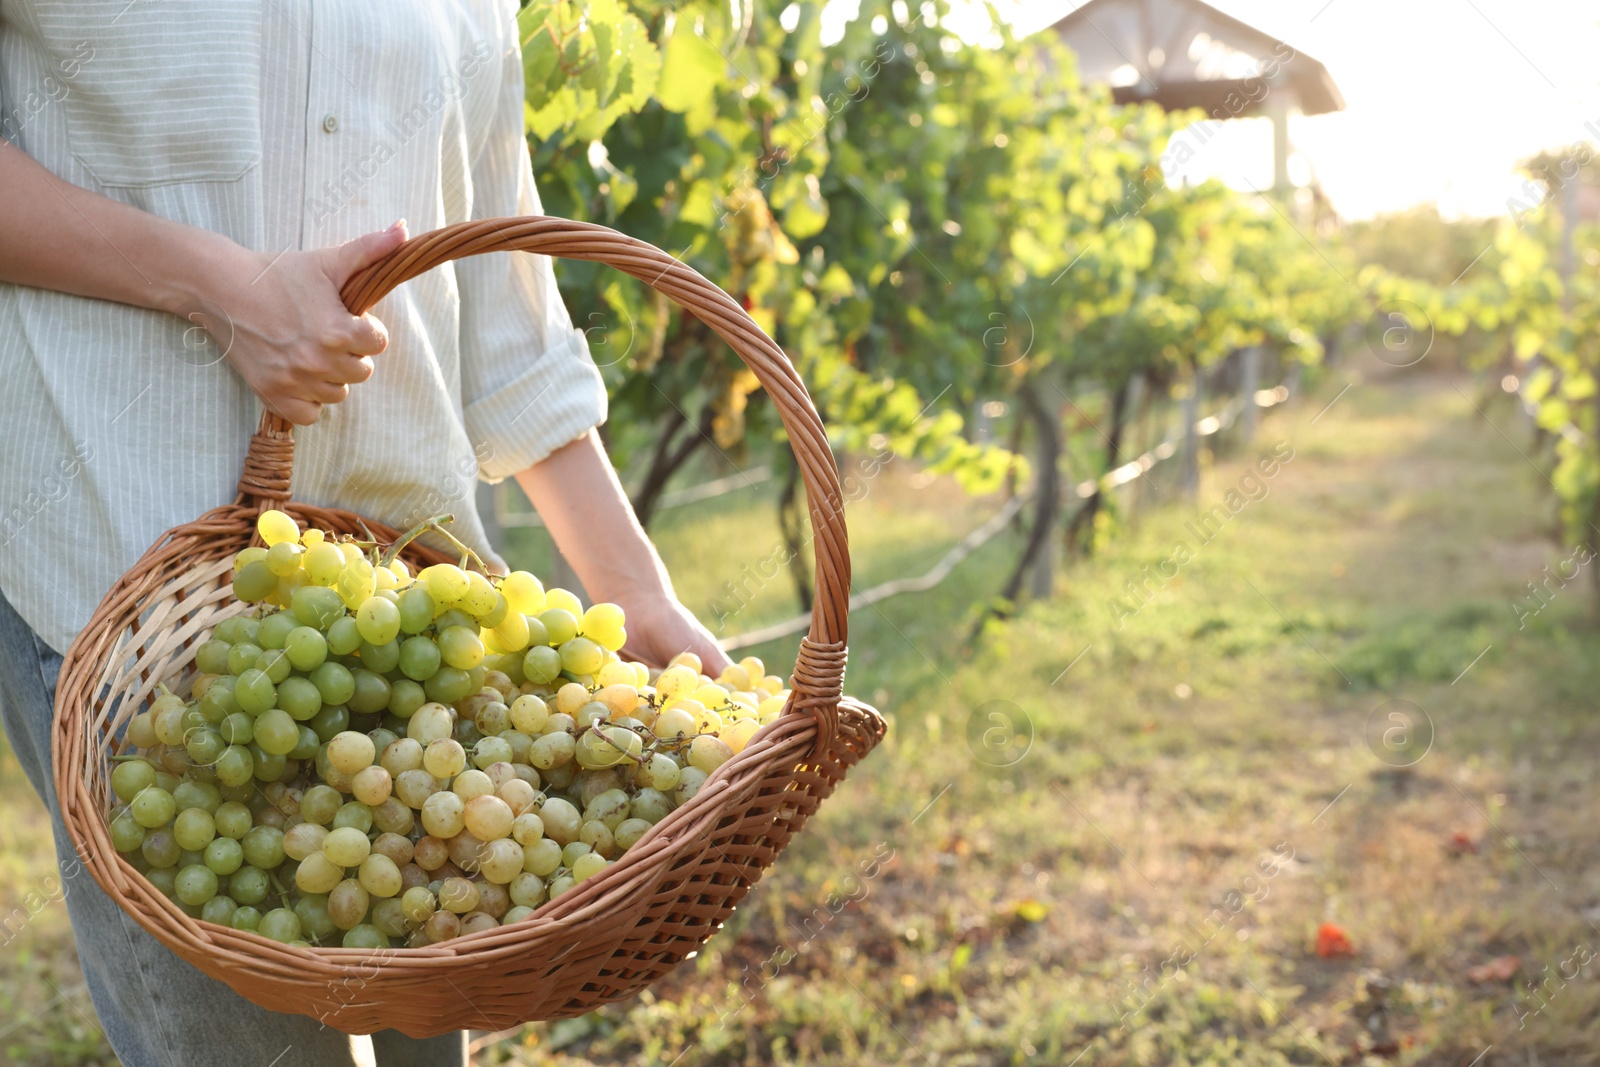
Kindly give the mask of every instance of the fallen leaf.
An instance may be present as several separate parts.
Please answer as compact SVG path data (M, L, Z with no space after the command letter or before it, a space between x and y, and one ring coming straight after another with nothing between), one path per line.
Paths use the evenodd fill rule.
M1481 984L1493 982L1510 982L1520 967L1520 957L1512 955L1498 957L1486 963L1469 968L1466 973L1469 981L1475 984Z
M1048 914L1049 910L1048 905L1033 899L1025 899L1015 903L1011 910L1016 917L1028 923L1040 923Z
M1319 927L1316 937L1316 954L1325 959L1354 956L1354 948L1348 936L1339 925L1326 921Z
M1478 850L1478 841L1465 831L1458 830L1453 833L1447 847L1447 851L1454 855L1460 855L1469 853L1476 854Z

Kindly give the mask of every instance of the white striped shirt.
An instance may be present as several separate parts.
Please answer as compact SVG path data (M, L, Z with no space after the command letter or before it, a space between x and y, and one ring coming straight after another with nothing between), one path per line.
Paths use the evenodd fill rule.
M0 0L0 135L65 180L161 216L216 231L251 249L272 253L336 245L405 217L413 234L467 219L539 213L524 134L523 76L512 0ZM261 403L195 327L176 315L0 283L0 590L48 644L63 651L110 586L163 531L231 499ZM601 378L557 293L548 258L492 253L440 267L398 289L373 309L391 337L373 378L296 435L295 499L344 507L401 526L431 513L455 511L457 536L482 548L484 539L473 505L475 483L515 474L604 420L607 403Z

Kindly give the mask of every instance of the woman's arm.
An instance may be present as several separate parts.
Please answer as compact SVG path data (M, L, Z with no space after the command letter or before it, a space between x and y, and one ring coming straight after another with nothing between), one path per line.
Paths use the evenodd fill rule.
M515 476L593 601L616 603L625 610L629 656L660 666L682 651L692 651L700 657L705 672L715 677L730 661L712 636L678 600L662 561L639 523L596 434L592 430Z
M350 275L393 249L406 238L403 223L334 248L272 256L246 249L221 235L165 219L62 181L9 142L0 142L0 280L182 315L207 329L238 373L273 410L294 423L315 423L322 404L343 400L350 384L366 380L374 370L369 356L383 352L388 340L383 325L370 316L352 317L339 300L338 291Z

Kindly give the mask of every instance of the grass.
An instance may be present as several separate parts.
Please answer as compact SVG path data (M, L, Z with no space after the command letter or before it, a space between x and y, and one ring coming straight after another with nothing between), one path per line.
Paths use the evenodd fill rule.
M850 688L890 716L891 732L700 956L635 1001L482 1042L481 1063L539 1065L950 1064L1583 1064L1600 1062L1593 963L1600 920L1594 694L1600 690L1592 596L1586 580L1568 585L1521 630L1511 605L1565 550L1548 538L1551 508L1539 477L1448 380L1413 373L1357 386L1312 424L1324 398L1276 409L1256 441L1210 466L1196 504L1151 508L1119 527L1100 556L1061 575L1058 597L969 642L974 604L997 588L1017 542L998 537L933 592L893 598L852 618ZM31 1065L107 1062L81 1017L87 1000L58 997L74 986L63 908L45 908L10 946L0 980L0 1057ZM991 508L891 464L849 512L859 587L924 569ZM686 602L700 611L779 543L769 508L755 491L664 514L657 536ZM0 906L49 874L48 836L14 766L0 780ZM784 575L761 586L725 629L739 632L792 614L793 593ZM1202 543L1188 523L1232 489L1257 495ZM1322 923L1344 930L1354 955L1326 960L1313 950ZM1283 441L1294 454L1269 480L1245 481L1248 467ZM1473 982L1471 969L1503 955L1521 960L1514 979ZM793 640L754 650L775 665L792 660ZM1488 410L1513 441L1522 440L1507 410Z

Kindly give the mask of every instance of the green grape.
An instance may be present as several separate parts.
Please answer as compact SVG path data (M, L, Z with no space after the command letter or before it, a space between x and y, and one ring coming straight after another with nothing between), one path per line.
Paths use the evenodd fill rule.
M631 818L623 821L613 832L615 843L620 850L625 851L631 848L649 831L653 824L643 819Z
M197 781L178 781L171 790L177 809L181 811L190 808L202 808L209 814L216 812L222 801L220 792L215 786Z
M341 664L334 662L325 662L310 673L310 679L316 687L325 705L345 705L355 693L355 680L350 670Z
M262 713L253 723L253 737L263 750L271 754L288 756L300 742L299 726L286 711L276 708Z
M153 868L145 872L145 876L154 888L170 899L174 899L177 868L170 866L159 868Z
M208 688L198 705L203 718L209 723L214 725L219 724L228 715L238 710L238 706L233 687L214 684Z
M201 917L205 921L229 927L239 907L234 900L226 896L215 896L206 902L202 910Z
M278 577L270 568L265 560L257 560L245 565L233 576L232 587L234 596L241 601L248 603L260 602L277 590Z
M419 634L433 623L435 612L435 603L425 587L418 585L410 588L400 594L397 606L400 614L400 632L413 635Z
M440 702L429 702L417 710L407 722L406 736L422 745L451 736L453 724L453 713L450 707Z
M239 625L246 616L233 616L219 622L213 632L213 639L231 645L248 639L247 635L240 629Z
M240 711L227 716L219 726L218 730L221 740L229 744L248 745L254 737L254 726L255 720L250 714ZM210 760L201 760L197 757L197 762L210 762ZM192 748L190 755L194 755Z
M380 646L395 640L400 631L400 613L397 605L380 596L372 596L362 603L356 615L358 628L364 641L371 645Z
M347 828L357 830L364 836L370 832L373 824L373 812L371 807L358 801L350 801L342 804L332 821L331 826L334 830Z
M617 848L613 832L603 823L591 820L583 823L580 829L579 840L604 857L609 858L616 854Z
M295 591L290 600L290 606L294 615L302 624L326 632L345 616L345 608L337 593L320 585L306 585Z
M654 753L645 766L645 777L651 787L665 793L675 788L679 781L680 769L678 764L669 756L663 753Z
M360 630L354 618L346 616L340 618L327 628L326 639L330 653L337 655L348 655L354 653L361 645Z
M228 655L232 645L228 643L214 638L205 642L197 649L195 661L197 669L204 673L215 674L229 673Z
M265 672L252 667L242 673L235 687L234 695L239 707L245 712L254 715L263 712L276 705L276 687Z
M321 741L316 732L305 724L298 724L298 738L296 746L289 755L292 759L299 761L314 760L320 747Z
M562 858L564 866L571 868L580 857L593 854L592 848L586 843L580 840L574 839L562 847Z
M182 745L184 734L183 720L187 710L181 706L165 708L155 716L154 730L160 743L167 745Z
M441 633L445 630L452 627L461 627L476 633L478 628L477 619L458 608L449 608L438 614L433 623L436 632Z
M127 812L113 819L110 824L110 835L115 849L120 853L128 853L140 849L145 842L147 831Z
M379 900L373 905L371 915L371 925L387 937L404 937L408 932L407 923L399 897L392 897Z
M306 723L315 733L320 742L324 743L349 727L349 711L345 706L334 704L324 704L320 711Z
M206 845L204 851L204 862L207 867L219 875L230 875L239 870L243 862L243 850L239 841L226 837L217 837Z
M484 655L484 646L475 629L460 625L453 625L441 630L438 645L442 660L450 666L464 671L469 670L482 662Z
M202 808L191 808L177 813L173 828L173 836L182 850L197 851L203 848L215 838L215 827L213 817Z
M229 876L229 895L242 905L256 905L265 900L272 888L271 879L267 869L253 865L241 867Z
M613 651L621 646L621 641L614 647L605 640L605 636L616 636L621 634L624 626L625 618L622 609L615 604L605 603L595 603L583 613L580 624L582 633Z
M485 736L474 744L472 760L474 766L482 771L497 763L510 763L512 755L510 742L498 736Z
M575 882L582 881L599 873L610 866L610 861L595 851L578 857L572 865L572 877Z
M181 856L182 850L171 831L163 830L147 830L141 849L142 856L153 868L166 868L174 866Z
M421 635L410 637L401 645L398 663L400 669L407 677L415 682L425 682L439 670L442 658L439 647L432 639Z
M130 801L141 791L156 784L156 769L147 761L140 759L119 763L110 775L112 791L121 801Z
M510 603L499 591L494 591L494 604L487 611L479 614L479 622L483 628L490 629L497 627L504 621L510 612Z
M165 825L176 815L176 807L172 794L156 786L148 786L131 799L129 809L130 814L139 824L147 829L154 829Z
M731 748L718 737L708 734L702 734L694 739L688 750L688 761L691 766L709 775L729 759L733 754Z
M307 721L314 717L323 705L323 698L320 691L312 680L297 675L286 679L277 686L276 697L277 707L283 711L288 718L295 721Z
M399 663L399 645L395 640L376 645L363 642L360 648L360 658L364 667L381 675L394 670Z
M559 845L564 846L575 840L581 826L581 816L575 805L559 797L548 797L538 811L544 826L546 839L553 840Z
M300 569L300 558L304 550L299 544L291 541L280 541L269 548L265 563L275 576L281 579L288 577Z
M578 622L572 613L561 608L549 608L537 617L546 630L549 643L558 646L571 640L578 634Z
M258 644L264 649L284 649L287 635L300 624L296 616L288 612L278 612L261 620L258 631Z
M658 822L673 810L673 801L666 791L653 787L646 787L639 790L630 801L628 814L632 818L642 820L651 824ZM677 779L675 775L670 788L676 788Z
M452 667L443 666L424 683L425 692L429 700L445 704L453 704L463 699L473 691L471 678L467 671Z
M434 914L437 909L434 893L425 886L413 886L405 891L400 900L403 916L408 923L421 924Z
M356 949L389 949L389 936L376 925L363 923L352 928L343 934L340 947Z
M534 740L529 752L529 763L543 772L566 764L574 758L577 744L571 734L563 732L554 732L542 735Z
M538 617L531 615L525 615L529 630L528 647L532 647L552 645L548 629Z
M179 871L175 883L175 891L178 899L187 904L198 906L204 904L216 895L218 888L218 878L215 872L201 864L190 864Z
M318 586L331 586L336 580L345 563L344 555L337 545L331 542L325 541L307 547L303 563L309 581Z
M604 651L598 643L585 637L575 637L561 644L559 651L563 669L569 673L591 675L598 671L604 662Z
M611 714L610 709L604 704L598 701L591 701L582 705L574 715L575 724L580 730L598 723L605 723Z
M293 667L288 660L286 653L281 649L264 649L257 658L254 667L265 672L274 685L283 682L289 675Z
M254 763L250 751L242 746L229 746L217 758L214 765L218 781L231 786L239 786L248 783L254 777Z
M385 708L390 698L391 692L389 682L380 674L368 669L358 669L353 672L355 684L355 691L348 703L349 710L354 713L368 714L379 712ZM388 648L392 649L396 660L398 655L398 649L391 644Z
M214 822L218 834L231 839L241 839L249 832L253 824L253 814L245 804L233 801L228 801L221 804L213 815Z
M229 672L235 675L241 675L253 666L263 650L259 646L251 642L240 642L230 646L229 654Z
M370 844L364 832L354 826L341 826L330 831L323 840L320 848L323 854L338 866L346 868L358 866L370 855Z
M394 716L403 721L408 719L428 700L423 686L407 677L392 681L390 700L386 709ZM402 646L402 671L404 668L404 646Z
M551 683L559 676L562 666L560 653L554 648L543 645L534 645L528 649L523 658L523 668L526 679L530 682L541 685Z
M152 748L160 742L154 730L155 716L151 711L136 713L129 723L125 735L127 742L137 748Z
M300 938L302 932L301 921L295 911L283 908L277 908L268 912L260 918L257 930L261 935L282 943L288 943Z
M229 923L235 930L257 931L263 915L256 907L248 905L239 905L234 912Z
M524 870L544 878L550 877L562 864L562 845L553 840L544 838L524 847Z
M462 569L451 564L436 564L425 569L419 575L436 604L447 606L455 604L468 592L470 585L467 575Z
M327 640L321 632L310 626L301 625L290 631L285 640L284 648L291 664L298 671L309 673L321 666L326 660L328 653Z
M241 840L245 861L253 867L272 870L284 862L285 856L283 845L284 834L282 830L268 826L256 826L246 833Z
M253 777L259 782L272 782L282 777L287 766L287 760L285 756L268 753L257 744L253 742L247 749L253 761Z
M344 801L342 795L336 790L324 784L318 784L307 788L301 798L299 812L302 819L311 824L326 826L330 823Z
M680 780L672 795L675 801L680 805L685 803L698 793L708 776L704 771L694 767L684 767L680 773Z
M310 938L319 939L331 935L336 929L329 914L327 894L305 894L294 904L294 914L300 919L303 934Z

